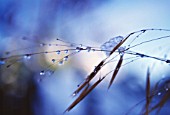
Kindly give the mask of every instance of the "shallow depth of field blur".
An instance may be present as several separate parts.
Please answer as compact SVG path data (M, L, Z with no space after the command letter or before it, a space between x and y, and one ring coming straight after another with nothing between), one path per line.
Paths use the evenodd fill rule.
M50 43L56 43L56 38L75 43L98 47L111 38L120 35L125 36L131 32L148 28L161 28L170 29L170 13L169 11L170 1L166 0L159 1L151 0L150 1L144 0L141 1L131 0L52 0L0 0L0 57L5 57L8 51L13 51L8 55L16 55L26 53L31 53L45 51L54 51L61 47L50 47L36 48L41 42ZM69 58L68 62L61 66L57 65L49 69L55 70L53 75L43 77L38 73L52 63L50 59L59 58L64 54L57 55L57 53L36 55L31 57L31 59L23 62L18 62L9 68L5 68L4 66L0 66L0 115L58 115L63 114L64 110L75 100L70 96L76 88L101 60L106 57L104 52L83 52ZM64 114L73 115L123 115L134 105L145 98L145 87L147 67L151 68L151 85L152 85L162 78L169 77L170 66L166 63L146 58L142 58L121 68L111 88L107 90L110 77L106 79L93 90L88 96L69 112ZM133 49L135 51L163 58L170 58L169 51L170 38L150 43ZM142 39L146 39L154 38L166 35L170 33L158 32L147 32ZM136 115L140 113L145 102L143 102L133 109L129 114ZM98 76L98 78L114 68L116 63L108 65ZM161 115L170 114L170 110L166 104L160 112ZM140 42L140 39L135 42Z

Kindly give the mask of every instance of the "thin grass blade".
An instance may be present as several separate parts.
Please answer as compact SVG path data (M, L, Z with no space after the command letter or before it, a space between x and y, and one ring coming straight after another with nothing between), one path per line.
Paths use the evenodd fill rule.
M75 101L65 110L65 112L69 111L77 105L85 96L83 95L85 95L87 90L88 90L89 86L88 84L86 87Z
M123 60L123 55L121 55L116 67L114 72L113 73L112 77L109 84L108 89L109 89L113 82L122 64Z
M89 89L88 85L82 92L78 98L67 108L65 112L70 111L72 109L83 99L97 86L105 77L104 77L100 79L93 84Z
M145 88L146 94L146 100L145 111L144 115L149 115L149 110L150 100L151 102L150 97L150 72L149 67L147 71L146 84L146 90Z
M93 84L89 89L88 85L82 92L78 98L67 108L65 112L68 111L70 111L72 109L82 100L96 87L105 77L104 77L100 79Z

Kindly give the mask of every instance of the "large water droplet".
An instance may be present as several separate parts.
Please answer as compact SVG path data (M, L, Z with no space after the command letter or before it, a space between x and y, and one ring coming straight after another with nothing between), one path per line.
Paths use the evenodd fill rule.
M80 47L76 47L76 52L80 52L81 50L81 48Z
M68 50L64 50L65 53L68 53L70 51Z
M5 63L5 61L4 60L0 60L0 65L4 65Z
M40 45L41 47L45 46L45 43L40 43Z
M74 92L72 95L74 98L77 94L77 92Z
M63 59L62 61L61 59L58 63L58 65L63 65L64 63Z
M86 47L87 52L90 52L91 51L91 47L87 46L89 47Z
M57 54L61 54L59 53L62 51L58 50L56 52Z
M41 71L40 74L41 75L45 75L45 71Z
M52 59L52 61L54 64L56 60L54 59Z
M62 59L65 61L69 60L68 59L68 56L66 56Z
M160 96L161 94L161 92L158 92L157 95Z
M31 55L30 54L26 54L25 56L24 54L24 59L29 60L31 59Z

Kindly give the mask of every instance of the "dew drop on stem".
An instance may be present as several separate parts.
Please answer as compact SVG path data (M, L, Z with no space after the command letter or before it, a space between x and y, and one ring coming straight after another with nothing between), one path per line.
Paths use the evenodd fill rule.
M161 92L158 92L157 95L160 96L161 94Z
M58 50L56 52L57 54L61 54L59 53L62 51Z
M56 60L54 59L52 59L52 61L54 64Z
M60 60L58 63L58 65L63 65L64 64L63 60Z
M41 71L40 74L41 75L45 75L45 71Z
M77 93L73 93L72 95L73 97L77 95Z
M81 48L80 47L76 47L76 52L80 52L81 50Z
M31 59L31 55L30 54L26 54L25 56L24 54L24 59L29 60Z
M86 47L87 52L90 52L91 51L91 47L87 46L89 47Z
M64 50L65 54L66 53L70 52L68 50Z
M65 61L69 60L68 59L68 56L66 56L62 59Z
M4 65L5 63L5 61L4 60L0 60L0 65Z
M42 47L46 45L44 43L40 43L41 48Z

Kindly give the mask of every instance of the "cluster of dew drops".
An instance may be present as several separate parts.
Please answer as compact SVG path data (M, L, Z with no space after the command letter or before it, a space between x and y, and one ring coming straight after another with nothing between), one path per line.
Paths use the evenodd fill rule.
M56 40L60 42L60 44L52 44L40 43L39 46L42 47L49 46L47 47L56 46L67 47L67 49L52 51L37 52L35 53L22 54L17 57L19 57L23 60L30 60L31 58L31 56L38 54L44 53L45 54L52 53L56 53L57 55L61 55L59 54L63 53L66 55L63 58L59 59L53 59L51 60L53 64L63 65L64 63L64 62L68 61L69 57L71 57L71 56L76 54L82 51L90 52L93 51L91 52L100 51L105 52L106 56L109 56L110 51L119 43L123 40L123 38L122 36L119 36L112 38L106 42L104 43L99 47L94 47L81 44L78 44L65 41L57 38ZM7 60L12 57L13 57L13 55L10 56L6 58L1 58L0 61L0 65L5 65ZM42 76L47 74L45 73L53 73L48 70L48 68L46 69L39 72L41 73L38 73ZM120 47L118 50L120 51L124 49L124 47ZM6 66L9 67L13 64L9 65ZM14 56L15 57L15 54Z
M69 47L75 47L72 49L58 50L54 52L58 55L61 54L63 52L67 55L62 58L58 60L54 59L50 60L54 63L56 63L57 61L58 65L63 65L65 61L68 61L69 56L76 54L82 51L92 52L99 51L105 52L106 56L109 56L110 52L113 48L114 47L123 40L123 37L122 36L119 36L112 38L106 42L101 45L100 47L96 47L88 46L82 44L78 44L67 42L64 43L68 43L70 44L66 46ZM120 51L121 52L126 48L124 47L119 47L118 50L121 55ZM43 69L40 73L40 75L45 75L46 73ZM69 54L69 51L72 50L76 52L74 52ZM44 44L42 45L41 43L41 46L44 46ZM64 42L63 39L62 42ZM48 45L51 46L51 44ZM57 40L59 40L58 38Z

